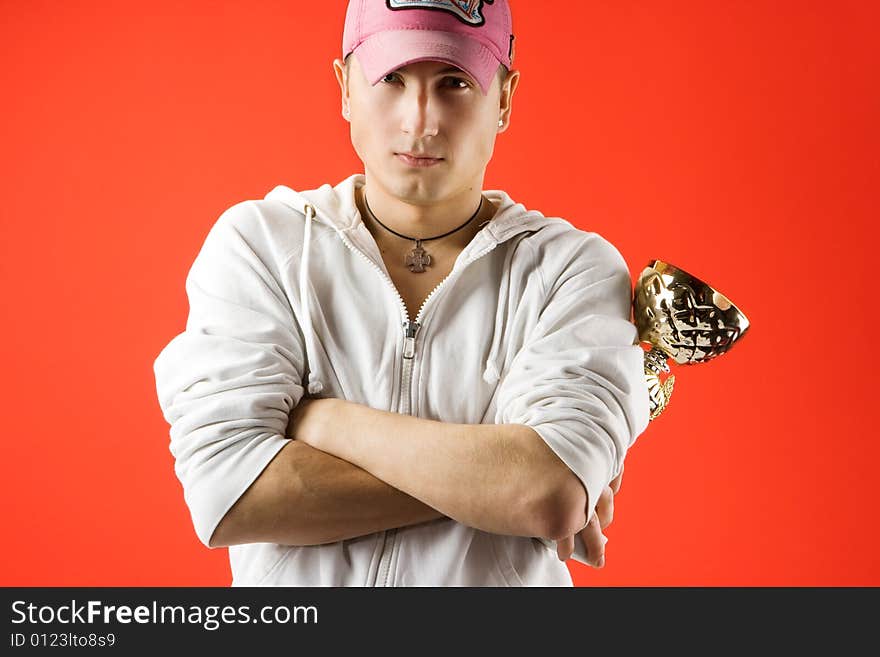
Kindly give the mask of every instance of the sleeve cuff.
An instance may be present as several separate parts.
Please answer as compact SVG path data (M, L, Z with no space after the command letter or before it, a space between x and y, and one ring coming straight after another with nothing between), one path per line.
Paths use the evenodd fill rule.
M192 479L194 485L185 492L185 499L190 511L195 531L200 541L207 547L217 526L229 510L259 476L265 468L282 448L292 440L271 432L244 442L238 454L230 459L228 454L223 459L218 458L216 466L205 472L199 477Z

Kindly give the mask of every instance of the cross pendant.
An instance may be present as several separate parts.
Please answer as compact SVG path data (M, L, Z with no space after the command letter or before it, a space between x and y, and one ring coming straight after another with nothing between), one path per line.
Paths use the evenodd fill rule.
M421 273L427 270L425 268L431 264L431 257L421 246L421 240L416 240L416 244L410 254L405 257L405 264L412 273Z

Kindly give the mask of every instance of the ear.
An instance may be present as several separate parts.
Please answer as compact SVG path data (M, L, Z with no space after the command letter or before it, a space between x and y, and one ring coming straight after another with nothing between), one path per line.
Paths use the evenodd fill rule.
M348 70L343 59L334 59L333 64L334 72L341 91L341 111L343 118L350 121L350 97L348 79Z
M500 111L499 118L503 125L498 128L498 133L506 131L509 125L510 117L512 110L513 97L518 85L521 73L517 70L510 70L505 79L501 84L500 105Z

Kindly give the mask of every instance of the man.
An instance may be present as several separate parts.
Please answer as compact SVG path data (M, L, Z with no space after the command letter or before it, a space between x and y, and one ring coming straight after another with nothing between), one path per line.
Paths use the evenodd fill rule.
M352 0L347 9L342 56L333 64L353 145L364 165L364 174L302 193L280 185L263 198L230 207L213 226L186 279L190 310L186 330L168 344L154 363L159 401L171 429L171 448L198 536L209 547L229 546L234 585L572 585L565 560L572 556L600 568L604 561L603 526L610 522L625 453L648 423L648 400L635 328L629 321L631 285L627 266L615 248L598 235L524 208L503 192L481 189L497 135L508 128L520 73L511 69L513 34L507 1L403 0Z

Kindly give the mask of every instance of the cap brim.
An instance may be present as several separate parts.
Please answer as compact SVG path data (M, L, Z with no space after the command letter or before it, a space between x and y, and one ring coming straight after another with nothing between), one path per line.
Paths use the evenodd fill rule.
M487 94L500 63L490 50L475 39L466 38L449 32L422 30L393 30L375 34L362 42L354 51L368 81L373 86L388 74L406 65L421 61L441 61L459 68L469 74L480 85L483 95Z

